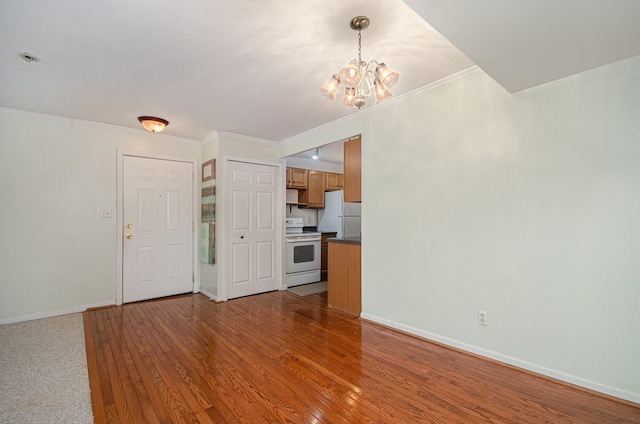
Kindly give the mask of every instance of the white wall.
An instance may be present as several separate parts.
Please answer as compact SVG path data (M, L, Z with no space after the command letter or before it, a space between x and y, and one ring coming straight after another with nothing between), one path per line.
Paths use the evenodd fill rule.
M360 133L363 137L363 316L462 348L640 403L640 257L640 136L640 57L630 59L512 95L481 72L468 72L464 78L390 102L340 122L282 141L281 156ZM489 311L489 326L477 325L477 310Z
M363 316L640 403L640 307L640 225L640 166L640 122L640 58L637 57L510 96L482 72L396 100L283 142L280 151L270 144L220 135L217 157L233 156L277 161L281 157L358 134L363 135ZM115 302L116 238L115 218L98 219L99 208L116 208L116 149L201 159L201 145L166 136L0 109L0 320ZM489 327L476 325L477 309L489 311ZM225 224L222 210L217 232Z
M288 218L292 217L299 218L303 219L304 226L313 227L318 225L318 209L299 208L298 206L294 205L286 205L286 217Z
M200 160L201 148L198 142L151 133L4 109L0 109L0 268L0 323L83 310L86 306L114 304L116 296L116 162L117 149L196 159ZM113 218L98 218L100 208L113 210Z

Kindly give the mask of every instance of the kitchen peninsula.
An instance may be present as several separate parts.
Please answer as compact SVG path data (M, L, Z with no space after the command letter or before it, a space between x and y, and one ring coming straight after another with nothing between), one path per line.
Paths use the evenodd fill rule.
M359 317L362 310L361 301L361 233L356 237L344 237L328 239L328 306ZM344 202L361 202L361 136L344 142ZM360 223L358 218L358 228Z
M361 312L361 242L360 237L328 238L328 306L337 309L349 314L359 316Z

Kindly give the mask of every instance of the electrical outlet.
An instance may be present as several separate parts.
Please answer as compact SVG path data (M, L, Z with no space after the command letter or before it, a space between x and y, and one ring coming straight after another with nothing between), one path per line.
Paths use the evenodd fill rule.
M481 325L488 326L488 314L486 311L478 310L478 324Z
M111 209L100 209L99 213L101 218L110 218L112 217L112 213Z

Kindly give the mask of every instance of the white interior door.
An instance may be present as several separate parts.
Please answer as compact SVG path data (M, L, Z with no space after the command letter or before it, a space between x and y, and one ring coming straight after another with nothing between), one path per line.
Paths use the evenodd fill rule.
M226 175L228 207L228 245L227 298L229 299L278 289L276 273L277 247L276 195L276 177L279 167L233 161L229 161Z
M123 283L122 288L123 302L130 302L167 296L193 291L193 186L192 182L193 174L192 164L184 162L128 156L124 156L123 173Z

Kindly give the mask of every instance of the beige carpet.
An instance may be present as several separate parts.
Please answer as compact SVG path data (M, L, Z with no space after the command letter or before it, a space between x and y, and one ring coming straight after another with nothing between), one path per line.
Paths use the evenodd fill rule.
M81 424L93 422L87 366L83 322L82 315L80 313L12 324L0 325L0 424L25 423L34 424L41 423Z
M327 281L313 283L289 288L286 290L299 296L306 296L323 292L327 292Z

